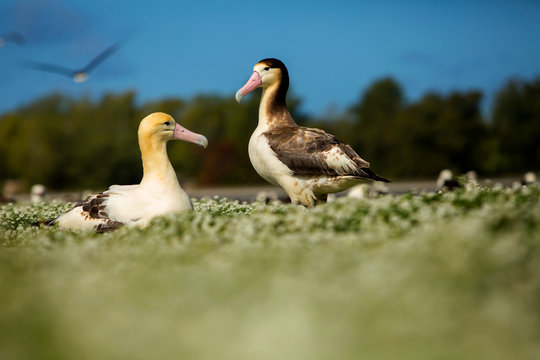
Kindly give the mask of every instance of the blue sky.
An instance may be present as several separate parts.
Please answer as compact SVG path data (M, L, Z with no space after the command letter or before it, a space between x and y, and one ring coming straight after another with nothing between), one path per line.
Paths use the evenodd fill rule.
M302 111L312 115L320 115L331 109L342 110L356 102L368 85L384 76L392 76L402 85L407 98L413 102L431 89L443 93L478 89L484 92L486 109L497 90L511 77L530 80L540 75L540 1L413 1L201 1L23 0L3 0L0 5L0 32L19 31L29 42L21 48L11 44L0 48L0 114L55 91L77 96L88 95L96 98L107 92L136 91L140 102L175 96L190 97L199 93L215 93L232 97L250 76L254 64L262 58L275 57L284 61L290 71L292 91L303 100ZM92 72L87 83L77 84L61 76L23 68L19 65L22 60L42 61L73 67L82 67L97 54L127 34L133 35L122 48Z

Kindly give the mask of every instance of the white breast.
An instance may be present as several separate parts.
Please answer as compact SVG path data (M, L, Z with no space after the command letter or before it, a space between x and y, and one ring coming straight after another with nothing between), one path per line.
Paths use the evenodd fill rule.
M192 205L188 195L183 190L180 186L173 190L165 191L162 189L145 186L137 186L130 189L126 189L122 191L115 191L112 187L108 192L110 196L106 203L106 207L109 217L114 220L125 223L146 223L154 217L164 214L183 211L192 209Z
M274 152L270 147L266 138L263 134L264 130L259 126L252 135L249 142L248 151L251 163L259 175L267 181L277 186L280 186L280 179L292 175L292 171L284 164L279 160Z

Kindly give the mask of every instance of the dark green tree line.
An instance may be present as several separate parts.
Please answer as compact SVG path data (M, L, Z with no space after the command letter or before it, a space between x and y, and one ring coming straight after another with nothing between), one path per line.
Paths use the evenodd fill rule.
M540 78L529 83L512 80L497 94L492 115L494 137L496 141L495 147L500 155L492 163L494 170L507 171L520 171L532 166L536 168L540 167Z
M172 98L138 105L134 91L121 94L109 94L96 101L86 97L76 99L60 94L50 95L23 107L0 116L0 182L8 178L23 179L30 183L41 183L54 188L75 188L102 187L107 185L137 183L142 175L136 128L143 117L154 111L167 112L188 129L204 134L210 142L207 150L188 144L169 144L169 155L183 182L191 181L207 185L261 182L251 165L247 153L249 137L257 125L259 96L252 96L240 105L233 98L214 95L200 95L190 99ZM540 162L540 79L530 82L511 80L497 93L489 119L483 118L480 108L482 95L479 91L457 92L446 94L429 93L416 102L407 102L400 84L391 78L384 78L371 85L347 112L322 119L310 118L297 112L301 101L292 95L287 101L298 123L325 129L352 145L360 155L370 161L374 170L394 179L402 177L433 177L443 168L449 168L458 173L474 170L485 175L503 175L539 169Z
M537 170L540 166L540 79L529 83L514 80L509 82L498 92L493 107L493 116L487 119L482 116L481 107L482 94L478 91L454 92L447 95L428 93L417 102L407 103L399 84L391 78L385 78L376 82L363 93L357 104L351 107L345 121L318 123L355 146L360 155L371 161L375 170L393 177L406 177L415 178L436 176L441 169L449 168L458 173L474 170L484 175L504 175Z

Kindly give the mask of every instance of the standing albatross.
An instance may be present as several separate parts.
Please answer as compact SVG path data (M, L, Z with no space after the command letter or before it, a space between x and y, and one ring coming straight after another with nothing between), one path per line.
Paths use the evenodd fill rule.
M258 125L250 139L248 151L251 162L258 174L269 182L284 189L293 203L298 203L311 208L319 201L325 201L328 194L342 191L366 179L388 182L390 181L376 174L369 169L370 164L361 158L349 145L320 129L298 126L289 112L286 103L286 96L289 85L289 76L286 66L278 59L269 58L259 61L254 67L254 72L248 81L236 94L236 99L239 103L243 97L258 87L263 88L259 109Z
M76 204L73 209L55 219L47 222L48 225L58 224L60 228L73 229L89 229L93 228L98 232L112 230L124 224L145 225L154 217L165 214L184 211L193 209L190 198L180 186L175 171L170 162L167 154L166 143L170 140L181 140L194 143L206 148L208 142L204 136L190 131L179 125L170 115L158 112L149 115L141 121L138 131L138 137L143 167L143 177L139 185L113 185L105 192L89 196L86 200Z

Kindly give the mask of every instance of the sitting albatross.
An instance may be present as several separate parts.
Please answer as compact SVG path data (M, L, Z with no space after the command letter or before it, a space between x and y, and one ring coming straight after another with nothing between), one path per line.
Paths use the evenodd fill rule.
M370 164L364 160L347 144L322 130L298 126L293 119L286 105L286 95L289 85L289 75L285 66L279 59L270 58L259 61L254 67L254 71L250 79L236 94L236 99L239 103L243 97L258 87L263 88L259 109L259 117L258 126L250 138L248 151L251 162L258 174L269 182L284 189L294 203L299 203L308 207L314 206L316 202L326 200L328 194L342 191L366 179L388 182L390 181L377 175L369 169Z
M73 209L55 219L47 222L48 225L58 224L60 228L73 229L89 229L93 228L98 232L112 230L124 224L146 225L152 218L169 213L179 212L192 209L190 198L180 186L175 172L167 156L166 143L170 140L176 139L194 143L206 148L208 142L204 136L190 131L179 125L170 115L158 112L149 115L141 121L138 131L138 137L143 167L143 177L141 183L137 185L113 185L105 192L89 196L86 200L76 204Z

